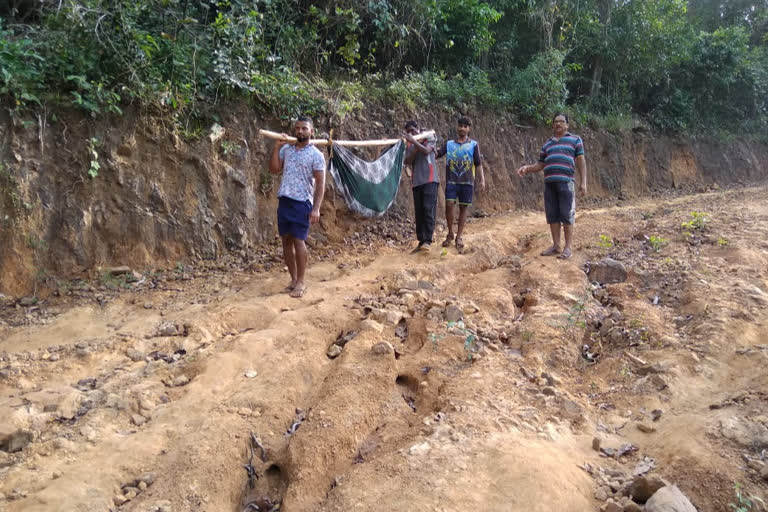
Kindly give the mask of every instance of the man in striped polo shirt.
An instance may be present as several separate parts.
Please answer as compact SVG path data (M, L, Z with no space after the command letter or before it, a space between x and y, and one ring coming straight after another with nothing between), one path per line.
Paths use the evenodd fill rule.
M553 119L553 136L543 146L537 163L532 165L523 165L517 170L517 174L522 177L526 174L544 171L545 192L544 197L546 218L551 230L553 245L541 253L542 256L556 255L562 259L568 259L572 254L571 246L575 211L575 197L574 182L576 169L578 169L580 180L580 192L585 195L587 191L586 175L587 171L582 138L568 131L568 115L559 112ZM563 228L565 244L561 251L560 238L561 224Z

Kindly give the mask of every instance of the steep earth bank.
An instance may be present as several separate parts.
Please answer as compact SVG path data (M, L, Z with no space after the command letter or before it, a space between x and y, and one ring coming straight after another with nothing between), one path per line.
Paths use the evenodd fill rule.
M220 105L195 140L181 137L168 120L139 109L128 109L123 116L95 120L75 112L11 117L5 109L0 116L0 293L13 297L33 293L44 296L56 288L56 277L94 276L102 266L128 265L143 269L172 266L178 262L215 259L229 253L247 260L254 249L275 237L274 212L278 179L268 175L266 162L272 143L258 137L258 128L289 131L289 126L276 120L259 118L243 105ZM678 140L641 133L611 134L595 132L585 127L575 130L583 136L588 151L590 194L593 198L630 198L675 188L697 188L761 182L768 174L768 149L737 141L725 145L710 141ZM520 163L534 161L548 130L517 126L503 113L472 113L475 119L474 136L481 142L490 189L477 198L476 206L489 212L537 206L540 201L540 177L519 180L512 172ZM335 138L372 138L397 135L406 120L414 117L446 138L453 134L454 113L414 112L371 107L339 124L317 119L318 132L335 129ZM352 221L341 200L331 192L323 209L322 229L313 245L343 240ZM406 215L412 209L406 180L391 215ZM211 137L213 118L225 129L221 138ZM87 174L93 160L100 165L95 179Z

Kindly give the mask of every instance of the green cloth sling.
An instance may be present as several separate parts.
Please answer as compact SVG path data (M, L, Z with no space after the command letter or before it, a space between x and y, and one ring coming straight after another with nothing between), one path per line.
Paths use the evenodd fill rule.
M369 162L360 158L345 147L334 144L330 164L330 172L337 188L342 194L348 207L353 211L367 217L379 216L385 213L394 201L398 190L403 167L405 148L404 141L400 141L385 152L373 162Z

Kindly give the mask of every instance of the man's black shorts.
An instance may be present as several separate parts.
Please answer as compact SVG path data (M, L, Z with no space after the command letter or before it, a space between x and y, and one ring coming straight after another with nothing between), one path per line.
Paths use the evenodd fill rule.
M575 211L575 192L574 181L554 181L545 183L544 199L546 219L548 224L560 224L571 225L574 223Z

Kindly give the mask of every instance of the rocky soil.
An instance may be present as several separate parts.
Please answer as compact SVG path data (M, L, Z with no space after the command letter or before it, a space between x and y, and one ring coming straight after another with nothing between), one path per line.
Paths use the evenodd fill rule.
M166 269L104 268L95 278L61 281L49 297L0 297L0 511L401 511L686 511L762 510L768 482L768 338L768 260L766 188L714 192L666 200L627 201L577 212L576 254L568 261L538 256L550 241L542 213L506 212L471 219L462 255L453 248L411 256L410 226L403 217L350 224L340 242L317 236L312 240L308 293L298 301L281 292L286 283L276 243L214 260Z

